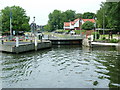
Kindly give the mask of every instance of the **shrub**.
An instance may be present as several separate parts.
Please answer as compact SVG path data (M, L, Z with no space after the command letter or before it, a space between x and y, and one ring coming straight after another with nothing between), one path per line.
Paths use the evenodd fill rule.
M120 41L116 39L112 39L108 42L113 43L118 43Z
M76 34L85 33L87 31L85 30L74 30Z
M95 40L95 33L96 35L96 39L99 39L100 35L99 32L93 32L92 34Z
M90 22L91 21L87 21L82 25L82 29L87 30L92 30L94 27L94 23Z
M102 37L102 40L106 40L106 37Z

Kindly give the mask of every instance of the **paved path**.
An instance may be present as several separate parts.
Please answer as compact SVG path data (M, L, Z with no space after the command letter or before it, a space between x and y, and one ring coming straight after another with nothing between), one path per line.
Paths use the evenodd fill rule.
M16 44L16 42L4 42L3 46L4 45L11 45L15 46ZM20 40L19 45L31 44L31 42L29 42L21 41ZM42 42L51 42L48 40L42 40ZM38 43L41 43L41 41L38 41ZM34 42L35 41L32 42L33 44Z
M92 45L98 45L111 46L118 46L120 44L116 43L107 43L95 42L91 42Z
M7 45L16 45L16 42L4 42L3 46L4 44ZM24 44L30 44L30 42L20 42L18 43L22 45L22 44L26 45Z

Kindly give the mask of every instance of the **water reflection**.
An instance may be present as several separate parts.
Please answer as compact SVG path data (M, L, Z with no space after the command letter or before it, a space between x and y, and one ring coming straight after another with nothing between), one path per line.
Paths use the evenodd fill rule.
M3 83L5 82L12 83L16 83L20 81L24 81L29 79L26 77L29 77L32 73L33 70L39 66L38 64L38 60L40 59L37 59L42 57L42 54L41 54L37 52L31 52L28 54L29 53L19 54L14 54L16 55L12 54L5 54L4 52L2 59L3 60L1 65L3 66L2 69L2 75ZM47 52L45 51L41 53L43 53L43 54Z
M119 81L120 73L120 55L117 55L117 52L113 51L108 52L104 51L100 53L99 54L101 55L97 56L100 60L95 60L98 62L102 64L103 65L96 66L97 68L96 72L102 74L102 75L98 77L101 79L109 79L110 80L109 87L118 87L116 86L120 87L120 79Z
M11 54L7 54L3 53L2 57L3 59L2 63L3 69L2 68L3 76L2 74L3 83L3 87L12 88L16 87L17 88L44 88L42 87L49 88L76 88L86 88L86 87L90 88L94 88L99 87L97 88L105 87L103 88L110 87L119 87L120 85L120 81L119 83L118 77L120 77L119 71L120 66L119 63L120 63L119 59L120 57L114 47L101 47L91 48L76 46L55 46L51 49L44 50L42 51L32 52L21 54L15 54L17 55Z

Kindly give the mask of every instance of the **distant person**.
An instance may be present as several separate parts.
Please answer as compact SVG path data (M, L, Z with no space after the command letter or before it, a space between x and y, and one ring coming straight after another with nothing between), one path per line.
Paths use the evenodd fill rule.
M75 35L75 31L71 30L73 31L70 31L71 36L72 35Z
M109 34L109 39L112 39L113 38L112 31L110 31Z
M117 32L118 38L119 41L120 39L120 32Z

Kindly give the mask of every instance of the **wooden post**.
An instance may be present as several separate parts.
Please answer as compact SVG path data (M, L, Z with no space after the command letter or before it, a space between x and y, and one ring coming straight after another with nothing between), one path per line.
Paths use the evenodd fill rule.
M17 35L16 38L16 47L19 47L19 39Z
M2 38L1 43L2 44L4 44L4 40Z
M37 52L37 43L38 45L37 40L37 36L35 36L35 49Z

